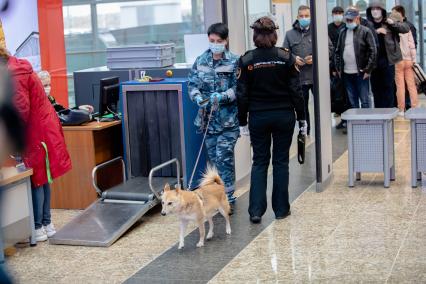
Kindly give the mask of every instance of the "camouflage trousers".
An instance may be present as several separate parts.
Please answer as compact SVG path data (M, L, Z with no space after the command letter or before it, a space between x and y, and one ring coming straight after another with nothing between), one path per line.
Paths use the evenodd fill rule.
M209 160L209 162L217 168L219 174L225 185L225 189L226 193L235 191L235 165L234 150L237 140L239 136L239 128L238 126L219 133L212 134L208 133L206 137L205 144Z

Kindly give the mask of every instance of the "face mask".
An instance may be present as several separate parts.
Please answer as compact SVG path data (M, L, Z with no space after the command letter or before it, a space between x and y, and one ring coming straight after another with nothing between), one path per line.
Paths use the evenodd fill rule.
M336 23L341 23L343 20L343 15L342 15L336 14L338 15L333 15L333 21Z
M209 46L209 47L213 54L220 54L224 52L225 50L225 44L221 44L211 43L210 41Z
M374 19L378 19L382 18L382 10L372 10L371 12L372 16Z
M353 23L347 23L346 25L349 30L353 30L358 26L357 23L351 22Z
M47 86L45 87L44 88L45 92L47 96L49 96L51 91L51 86Z
M309 26L310 24L310 20L312 19L308 18L301 18L298 20L301 27L305 28Z

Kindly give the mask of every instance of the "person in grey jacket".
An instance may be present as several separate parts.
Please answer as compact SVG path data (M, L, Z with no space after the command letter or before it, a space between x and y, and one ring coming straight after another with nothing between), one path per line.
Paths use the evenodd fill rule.
M307 134L310 135L310 119L308 106L309 104L309 92L313 90L313 70L312 65L313 61L312 56L312 41L310 25L310 7L302 5L298 9L298 14L297 19L293 25L293 29L287 31L284 42L283 47L289 50L291 54L295 57L295 63L300 71L299 77L305 104L305 114L308 126Z
M378 53L377 68L371 73L371 87L374 97L374 103L376 108L390 108L395 106L395 86L394 82L395 74L395 64L402 60L402 56L399 44L399 34L409 33L410 29L406 23L401 22L397 22L387 18L387 14L383 4L380 0L372 0L366 12L368 20L373 24L378 36Z
M346 25L340 32L337 45L335 52L335 64L337 72L343 80L348 96L349 102L351 108L359 108L360 100L362 108L369 108L369 77L375 67L377 55L376 43L373 34L370 29L361 24L359 10L355 7L349 7L345 14Z

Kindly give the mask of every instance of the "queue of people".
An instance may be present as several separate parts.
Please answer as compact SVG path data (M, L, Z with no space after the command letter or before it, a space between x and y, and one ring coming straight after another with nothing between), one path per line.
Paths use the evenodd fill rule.
M329 37L334 45L333 63L335 75L343 82L343 88L337 88L332 80L333 97L345 97L346 101L342 99L340 108L384 108L398 107L399 111L399 116L403 117L406 110L411 107L418 107L418 95L414 75L413 66L416 62L417 32L413 24L406 19L404 6L399 5L394 7L389 15L381 1L371 1L366 11L366 18L361 17L359 9L355 6L350 7L344 12L343 8L337 7L332 9L333 22L328 25ZM346 122L342 121L335 128L346 128Z

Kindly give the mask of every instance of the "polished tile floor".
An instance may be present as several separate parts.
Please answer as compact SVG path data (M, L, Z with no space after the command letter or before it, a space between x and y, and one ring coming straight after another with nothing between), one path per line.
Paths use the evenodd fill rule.
M347 153L343 154L334 164L334 178L329 188L321 193L306 190L292 205L292 216L284 220L273 221L261 231L233 259L221 258L224 268L211 279L211 283L371 283L426 283L426 184L416 189L410 188L410 141L408 121L398 119L395 124L396 162L397 179L388 190L383 187L383 174L365 174L355 188L349 189L347 185ZM129 232L109 248L93 248L62 246L52 246L44 243L32 248L22 245L14 256L8 258L7 263L19 283L122 283L174 246L178 237L178 222L173 216L161 217L157 209L147 215ZM53 219L58 228L80 212L76 211L53 210ZM200 267L195 262L193 267L201 272L208 267ZM247 186L242 186L238 195L246 194ZM249 218L245 213L232 218Z
M284 220L274 222L264 231L220 272L209 282L214 283L305 283L309 282L320 283L426 283L426 192L424 188L411 189L410 184L410 147L408 121L397 120L396 125L397 179L388 190L383 187L383 174L365 174L362 181L352 189L347 188L347 154L343 155L334 165L335 178L331 186L323 193L306 192L292 204L292 216Z

